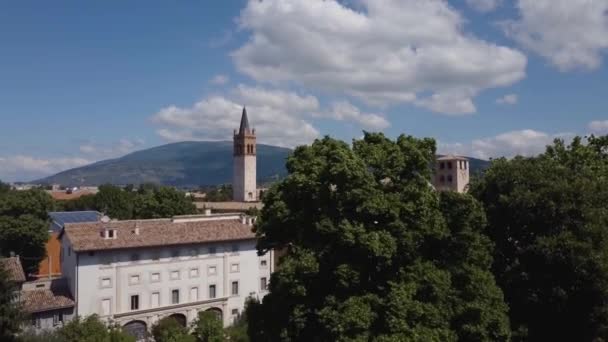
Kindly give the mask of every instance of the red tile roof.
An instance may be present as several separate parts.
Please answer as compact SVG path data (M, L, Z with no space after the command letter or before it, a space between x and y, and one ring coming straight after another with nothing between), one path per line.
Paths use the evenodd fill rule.
M0 267L4 268L8 274L9 279L15 282L25 282L26 280L25 274L21 263L19 257L10 257L8 258L4 258L0 259Z
M255 239L255 235L252 231L252 225L243 224L240 219L219 219L193 220L185 222L179 221L175 222L171 219L141 220L87 223L78 223L66 224L64 232L72 245L72 249L77 252L88 251L121 249L189 244L198 243L228 241ZM103 234L105 229L116 230L116 238L104 239ZM137 226L139 234L134 233Z
M21 298L24 312L32 313L73 307L75 303L72 297L66 289L53 290L49 289L38 289L34 290L21 291Z

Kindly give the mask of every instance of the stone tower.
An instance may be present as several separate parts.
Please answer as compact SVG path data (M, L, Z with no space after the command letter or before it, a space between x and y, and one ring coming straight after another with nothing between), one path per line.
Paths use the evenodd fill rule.
M255 129L250 129L246 108L244 107L242 113L239 131L235 130L233 139L234 143L233 152L234 165L233 184L233 200L240 202L248 202L257 201L256 168L256 138Z
M469 179L469 162L467 158L458 156L448 155L437 159L435 167L434 184L435 188L440 191L455 191L461 193L468 191Z

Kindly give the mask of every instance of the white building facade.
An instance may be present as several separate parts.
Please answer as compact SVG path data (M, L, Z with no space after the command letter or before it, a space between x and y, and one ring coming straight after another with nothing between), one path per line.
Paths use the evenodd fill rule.
M251 231L253 219L232 215L203 215L198 216L159 220L146 220L67 225L62 240L63 273L76 302L75 313L81 316L96 314L121 325L139 337L161 318L171 316L187 327L197 317L199 311L211 310L219 315L226 326L242 313L246 299L250 297L261 299L266 293L274 261L272 251L262 256L257 255L255 235Z

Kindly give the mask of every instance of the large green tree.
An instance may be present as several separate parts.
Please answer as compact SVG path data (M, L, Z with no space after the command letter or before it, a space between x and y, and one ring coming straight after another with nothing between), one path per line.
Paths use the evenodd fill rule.
M256 226L259 253L281 248L286 251L270 282L270 291L261 304L252 303L248 311L250 339L257 341L507 341L510 333L506 305L490 271L491 243L484 237L485 219L479 204L468 195L452 194L440 195L430 186L431 165L435 157L434 140L401 136L394 142L381 134L366 134L362 140L354 141L352 148L346 143L328 138L316 141L310 146L298 147L287 161L288 176L266 194L261 215Z
M171 317L165 317L157 322L154 326L153 324L151 331L155 342L197 342L194 336L190 335L187 328L181 325L178 321Z
M49 225L47 212L54 209L54 203L51 197L45 192L41 190L18 191L12 190L7 192L0 194L0 253L5 256L9 256L11 252L20 255L26 273L36 270L38 264L44 257L46 253L45 244L48 240L49 236L48 231Z
M472 184L471 191L485 206L490 228L488 232L495 244L494 273L505 294L516 339L530 341L608 341L608 137L591 137L586 141L578 137L569 145L557 140L545 153L533 158L517 157L511 160L503 159L495 160L482 178Z
M64 326L57 330L54 334L58 340L66 342L135 342L135 338L124 332L118 327L110 325L110 326L99 320L98 316L92 315L85 318L76 317Z

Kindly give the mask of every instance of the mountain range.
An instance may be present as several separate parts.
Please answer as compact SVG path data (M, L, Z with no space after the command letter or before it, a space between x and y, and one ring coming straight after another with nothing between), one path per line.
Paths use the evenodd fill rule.
M67 186L101 185L107 183L122 185L131 184L154 183L182 187L210 186L231 183L232 179L232 155L233 143L226 141L201 141L172 143L131 153L119 158L101 161L88 165L64 171L33 182L41 184L59 184ZM286 175L285 162L292 149L268 145L257 144L257 170L258 182L268 182ZM489 165L488 161L470 158L471 172L474 173L484 169Z

